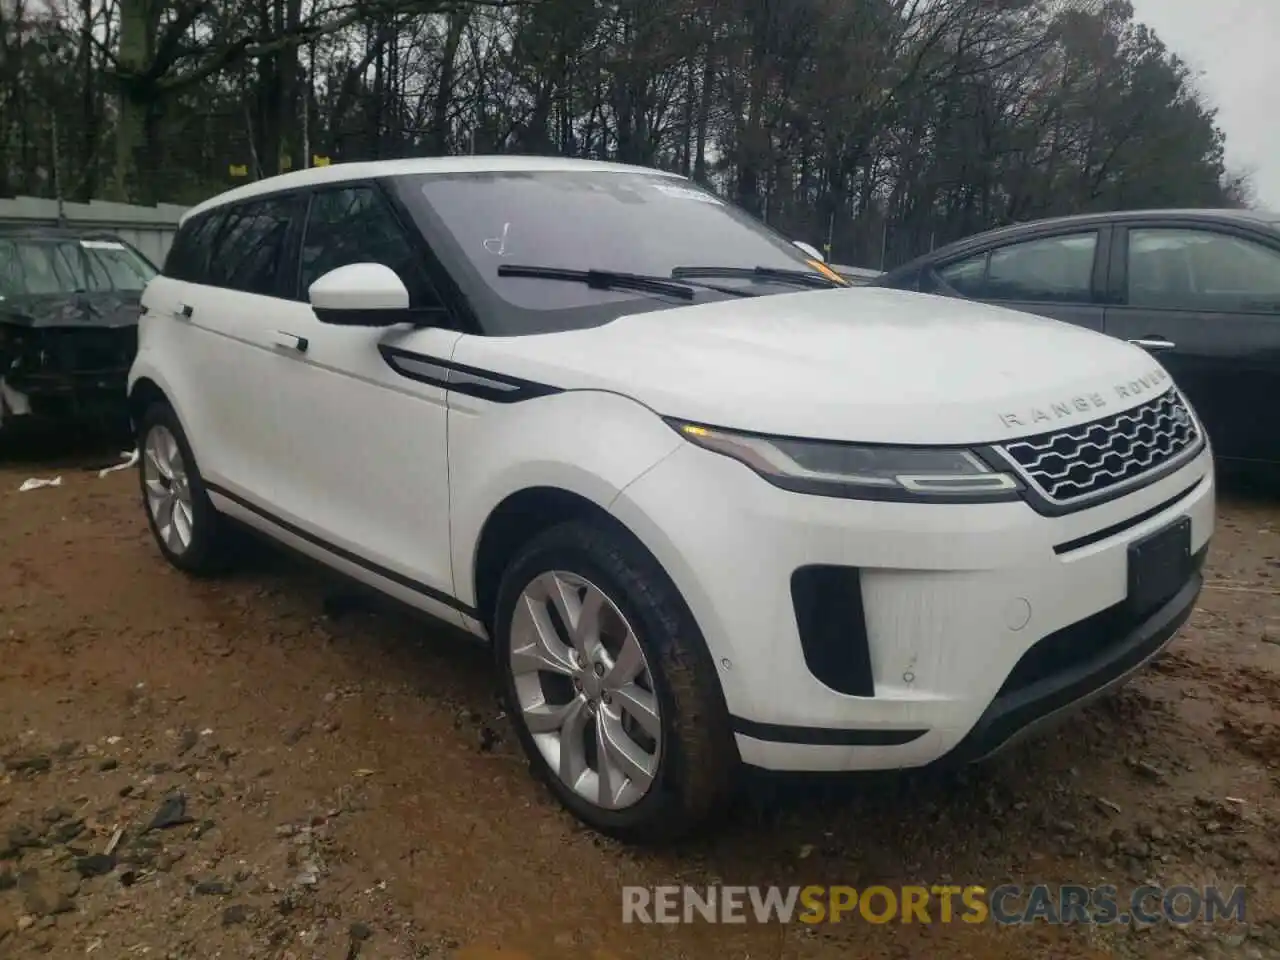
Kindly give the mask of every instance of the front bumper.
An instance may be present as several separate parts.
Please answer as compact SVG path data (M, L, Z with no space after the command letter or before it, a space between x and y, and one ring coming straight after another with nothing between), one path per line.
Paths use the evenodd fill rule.
M0 401L4 406L0 413L10 420L9 427L24 422L109 421L127 417L127 377L137 346L137 327L129 326L113 328L72 327L0 328L0 375L6 388Z
M1169 645L1192 612L1204 581L1200 572L1205 555L1199 553L1193 574L1170 600L1141 619L1126 620L1122 612L1113 608L1063 630L1032 648L1019 664L1024 664L1040 645L1060 639L1069 643L1076 641L1089 652L1083 656L1066 658L1055 668L1025 684L1012 683L1018 671L1017 667L966 737L945 757L949 761L968 762L981 760L1053 723L1064 712L1075 709L1120 685Z
M6 381L5 416L13 421L29 420L33 423L102 420L127 418L126 369L29 376Z
M1023 502L961 505L878 503L799 495L776 489L736 462L688 444L622 491L611 510L651 548L685 598L715 659L743 761L767 769L828 771L921 766L943 757L976 760L1122 680L1162 649L1189 615L1202 583L1197 567L1172 599L1136 619L1126 616L1129 546L1183 516L1189 520L1192 551L1201 564L1214 525L1214 479L1209 449L1176 471L1117 500L1059 517L1042 517ZM861 601L826 606L838 616L810 617L803 643L795 571L816 568L851 572L848 592ZM837 668L857 673L858 658L840 657L854 647L862 656L866 689L838 688L815 674ZM815 630L826 650L841 653L825 665L813 654Z
M4 379L8 412L15 416L28 415L34 420L85 420L118 415L128 407L125 387L138 343L137 325L127 324L120 326L0 326L0 378ZM23 401L14 404L14 393Z

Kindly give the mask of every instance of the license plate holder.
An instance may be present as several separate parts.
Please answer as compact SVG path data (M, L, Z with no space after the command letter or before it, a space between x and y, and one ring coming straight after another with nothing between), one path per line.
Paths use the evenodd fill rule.
M1131 544L1128 549L1128 604L1133 613L1146 613L1157 608L1172 598L1190 577L1192 572L1191 527L1190 517L1183 517L1169 525Z

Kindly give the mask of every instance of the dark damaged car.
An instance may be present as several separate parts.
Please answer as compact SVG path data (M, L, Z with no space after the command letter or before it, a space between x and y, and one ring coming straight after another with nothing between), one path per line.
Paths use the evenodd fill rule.
M124 385L136 349L140 294L157 269L142 253L112 234L49 228L0 228L0 434L16 426L70 422L127 428Z

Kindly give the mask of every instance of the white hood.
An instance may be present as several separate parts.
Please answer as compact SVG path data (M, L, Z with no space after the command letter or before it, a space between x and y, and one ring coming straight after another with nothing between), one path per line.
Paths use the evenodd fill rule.
M464 338L455 360L566 389L599 389L630 396L660 414L710 425L771 434L853 441L936 444L994 442L1085 422L1137 405L1164 391L1171 382L1159 364L1140 348L1087 329L1007 309L962 300L876 288L858 288L746 298L637 314L591 329L514 338Z

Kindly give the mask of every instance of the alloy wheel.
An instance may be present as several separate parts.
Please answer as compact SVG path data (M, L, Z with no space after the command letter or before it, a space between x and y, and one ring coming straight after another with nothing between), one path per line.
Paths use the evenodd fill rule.
M510 666L521 718L550 769L580 797L605 810L621 810L636 804L648 793L657 775L663 742L659 702L646 655L626 617L601 589L578 575L563 571L548 571L533 579L519 595L511 622Z
M143 476L147 508L160 538L171 553L181 556L190 548L194 531L194 515L192 495L186 465L179 445L173 433L164 424L157 424L146 434L142 459Z

